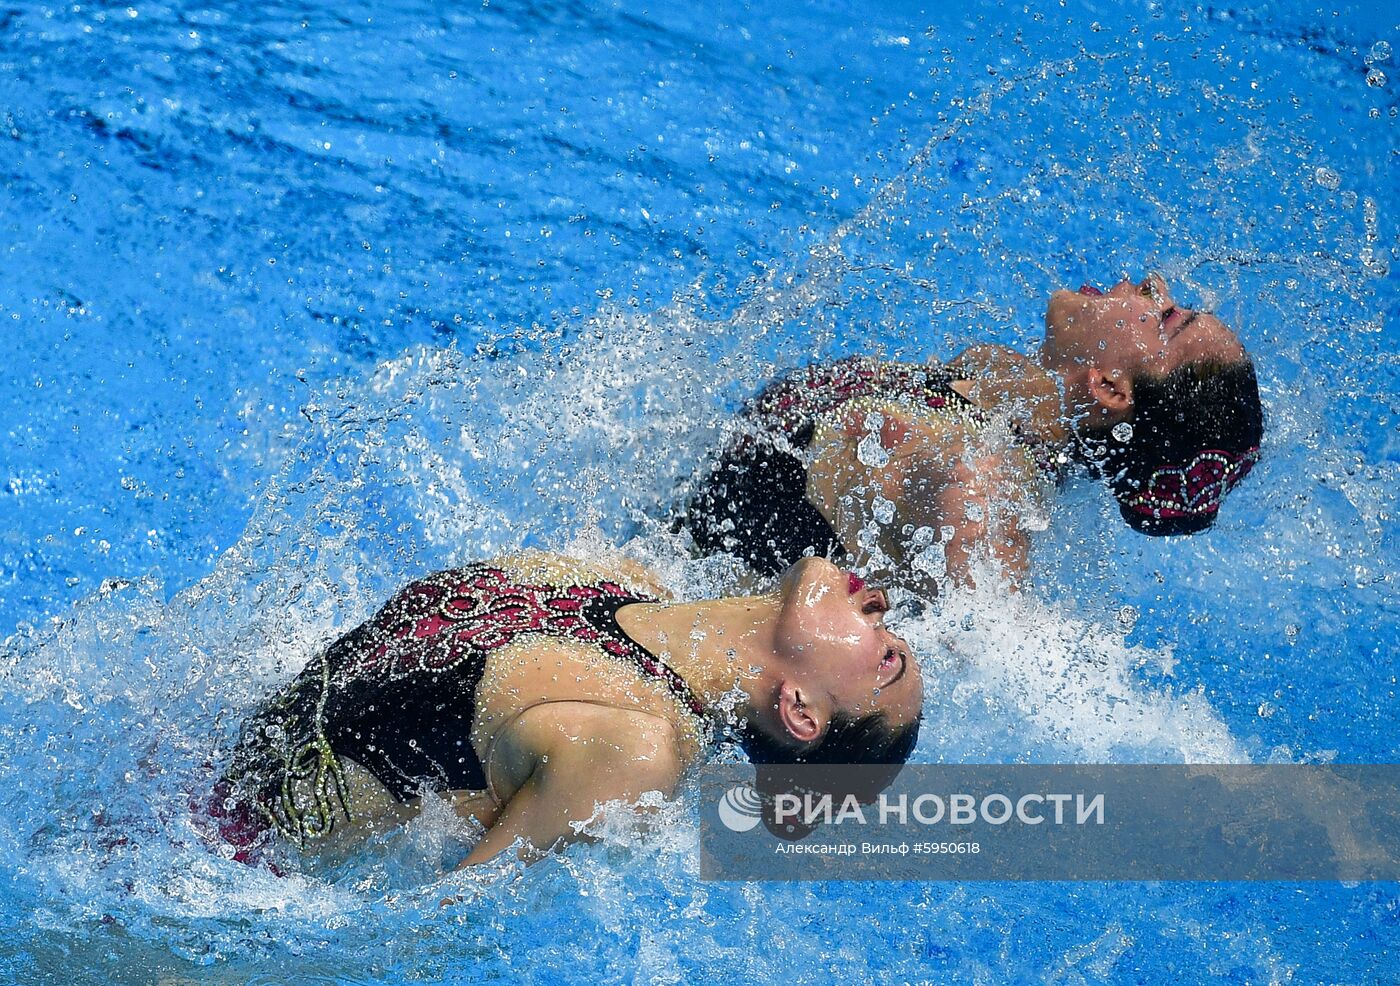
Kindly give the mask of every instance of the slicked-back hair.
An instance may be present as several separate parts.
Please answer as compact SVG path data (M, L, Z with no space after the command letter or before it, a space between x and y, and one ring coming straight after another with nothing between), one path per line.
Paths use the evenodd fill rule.
M1083 437L1089 459L1096 464L1119 502L1123 519L1136 530L1154 536L1190 534L1205 530L1215 521L1221 501L1257 457L1265 425L1254 365L1246 358L1234 363L1204 362L1186 364L1164 376L1140 375L1132 380L1133 409L1126 428L1103 428ZM1214 453L1224 465L1218 470L1220 477L1198 500L1182 503L1183 509L1155 509L1150 495L1166 475L1185 472Z
M851 794L863 803L872 803L893 781L916 748L921 719L893 729L882 712L854 718L836 712L819 744L805 750L787 745L767 735L750 722L737 737L748 756L757 766L756 789L765 802L764 825L776 836L790 840L804 838L815 826L794 820L779 824L771 808L778 796L788 794L799 795L826 792L839 800ZM833 773L813 772L810 767L835 766ZM856 772L844 768L853 764L866 768Z
M916 747L921 720L917 719L903 727L891 728L885 715L879 711L856 719L837 711L832 717L822 738L815 746L806 749L796 748L769 736L750 721L739 734L737 739L751 761L756 764L904 764Z

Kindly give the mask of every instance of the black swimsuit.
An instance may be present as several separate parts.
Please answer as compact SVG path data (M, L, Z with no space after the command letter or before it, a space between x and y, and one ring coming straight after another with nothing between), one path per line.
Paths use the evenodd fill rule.
M986 425L991 415L952 388L954 376L948 367L886 362L865 356L802 368L772 383L742 410L739 423L712 470L700 480L681 518L702 553L732 552L756 571L775 576L808 553L839 559L847 553L830 523L807 498L809 450L819 418L852 401L869 397L893 400L973 426Z
M704 706L674 670L622 632L615 615L624 604L655 601L609 581L565 586L519 583L499 568L477 565L433 574L404 588L370 620L329 645L285 690L249 720L216 797L221 833L235 848L251 845L270 827L301 845L330 831L338 815L349 816L341 757L364 766L402 803L424 791L487 790L484 768L470 741L477 691L490 652L534 634L589 643L663 681L689 712L704 717Z

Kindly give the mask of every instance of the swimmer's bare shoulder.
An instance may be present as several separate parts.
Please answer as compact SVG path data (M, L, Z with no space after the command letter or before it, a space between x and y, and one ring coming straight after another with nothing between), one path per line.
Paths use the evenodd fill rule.
M995 344L976 344L965 349L945 365L952 369L959 377L968 378L980 376L990 373L1003 373L1013 369L1026 370L1033 370L1037 368L1037 364L1027 356L1007 347Z
M661 599L670 599L672 594L649 568L634 560L621 555L597 562L588 562L534 549L527 549L496 558L495 563L523 581L536 581L548 584L569 584L613 580L632 590Z
M1033 359L1003 346L987 344L968 347L946 366L962 383L953 384L963 395L984 408L1005 410L1021 422L1022 434L1034 434L1043 440L1058 442L1065 438L1060 422L1061 404L1059 388L1054 379Z

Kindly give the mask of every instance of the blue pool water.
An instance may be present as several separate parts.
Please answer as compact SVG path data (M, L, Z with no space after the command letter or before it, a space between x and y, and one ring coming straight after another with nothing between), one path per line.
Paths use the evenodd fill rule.
M433 813L345 872L279 878L213 856L194 835L185 806L246 710L411 574L525 543L591 552L610 541L657 565L680 591L701 594L723 573L687 559L664 522L668 503L725 416L777 366L863 350L923 359L980 338L1031 347L1049 288L1153 267L1237 326L1256 358L1270 422L1264 459L1209 536L1156 542L1126 532L1098 489L1073 486L1035 550L1042 587L1015 607L974 595L952 597L908 632L928 661L929 716L916 758L925 761L1392 761L1400 756L1396 515L1400 488L1400 339L1396 338L1398 18L1383 6L1112 4L955 5L516 3L46 5L20 0L0 9L0 423L0 980L22 982L1161 982L1379 982L1400 976L1400 896L1393 885L916 884L734 885L698 881L694 800L525 872L446 874L464 834Z

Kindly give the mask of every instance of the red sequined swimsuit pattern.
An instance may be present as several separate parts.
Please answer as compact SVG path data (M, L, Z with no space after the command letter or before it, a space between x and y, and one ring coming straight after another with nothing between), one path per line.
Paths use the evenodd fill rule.
M429 575L403 588L372 618L336 641L310 663L292 683L248 720L211 810L225 839L241 851L262 838L269 827L301 846L328 833L339 816L349 817L342 757L364 766L400 801L407 802L425 790L486 790L484 769L470 741L478 688L489 654L531 635L584 642L664 683L688 712L703 718L705 706L675 671L624 633L615 617L622 605L657 601L610 581L562 586L514 581L507 571L482 564Z

